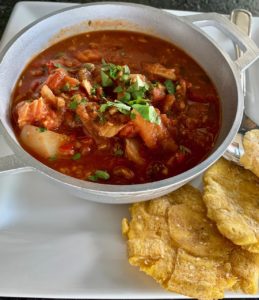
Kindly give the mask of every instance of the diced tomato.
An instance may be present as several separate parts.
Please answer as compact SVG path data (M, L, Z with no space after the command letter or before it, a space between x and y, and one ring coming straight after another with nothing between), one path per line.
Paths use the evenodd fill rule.
M48 61L46 64L48 71L48 73L50 73L57 67L54 66L54 62L52 61Z
M190 88L192 89L188 89L188 96L189 100L196 102L206 103L210 102L214 103L217 102L217 96L216 96L214 91L204 91L204 89L200 88L201 89L194 88Z
M75 152L74 147L74 143L67 143L69 144L65 144L59 147L59 150L60 154L65 155L74 155Z
M185 154L181 152L177 152L175 155L176 160L179 164L180 163L184 161L186 156L185 155Z
M57 69L55 72L51 73L47 79L46 83L51 90L56 90L62 87L63 85L63 81L66 75L67 75L65 70L60 68L61 69Z

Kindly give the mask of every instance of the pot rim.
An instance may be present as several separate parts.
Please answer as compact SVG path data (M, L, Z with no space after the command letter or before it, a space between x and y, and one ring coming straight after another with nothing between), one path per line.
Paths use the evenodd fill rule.
M240 81L240 75L235 64L230 58L227 53L221 50L213 39L203 32L196 26L187 21L184 17L177 16L160 9L140 4L108 1L106 2L97 2L77 5L64 8L44 16L28 25L16 34L3 48L0 53L0 64L9 49L21 35L25 34L29 29L41 22L46 20L50 17L57 15L61 13L83 7L112 5L129 7L139 7L139 8L155 12L157 14L170 16L172 18L176 18L194 29L207 38L207 39L221 54L228 65L235 79L237 90L237 95L238 99L237 104L237 112L231 128L225 139L213 153L209 154L207 158L194 167L178 175L165 179L148 183L127 185L117 185L103 184L80 180L63 174L48 167L36 159L27 152L17 143L11 137L0 118L0 130L8 144L16 156L26 165L39 172L60 183L78 190L86 190L94 194L103 195L109 194L111 195L122 194L132 195L142 193L144 194L149 193L154 190L162 190L169 186L172 186L180 184L190 180L200 174L222 156L225 151L234 138L239 128L242 119L244 98L242 93Z

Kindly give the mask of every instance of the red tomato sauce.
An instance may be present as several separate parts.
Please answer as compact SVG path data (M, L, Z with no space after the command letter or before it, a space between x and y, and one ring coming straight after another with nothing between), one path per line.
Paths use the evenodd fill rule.
M48 166L67 175L81 179L111 184L135 184L156 181L177 175L193 167L205 159L213 148L219 132L221 121L221 109L219 97L213 83L201 67L183 51L167 41L141 33L122 31L96 31L72 37L58 43L43 51L30 62L22 73L14 90L11 108L12 123L15 132L21 144L29 153ZM33 129L36 133L36 138L28 133ZM50 138L46 133L57 133Z

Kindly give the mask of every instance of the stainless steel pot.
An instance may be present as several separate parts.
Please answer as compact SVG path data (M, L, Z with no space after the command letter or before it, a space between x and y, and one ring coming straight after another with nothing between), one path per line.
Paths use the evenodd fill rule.
M178 188L200 174L223 154L235 136L239 128L243 114L244 102L240 80L240 73L250 66L259 56L259 50L253 41L240 31L224 17L215 13L194 15L185 17L178 17L154 8L135 4L117 3L108 2L77 6L54 13L30 25L12 39L0 54L0 116L1 120L0 129L7 142L11 148L14 154L0 159L0 173L10 172L37 171L47 176L56 184L77 196L93 201L107 203L129 203L154 198L174 190ZM212 79L219 93L222 103L222 125L218 139L213 151L208 158L195 167L177 176L159 181L145 184L116 186L87 182L64 175L49 168L35 159L20 146L14 134L10 123L9 112L10 97L16 82L25 66L33 56L54 42L75 34L98 29L117 29L136 30L152 34L168 40L183 49L201 65ZM234 61L207 35L200 29L204 26L212 26L217 28L221 31L231 40L238 45L244 53L242 57Z

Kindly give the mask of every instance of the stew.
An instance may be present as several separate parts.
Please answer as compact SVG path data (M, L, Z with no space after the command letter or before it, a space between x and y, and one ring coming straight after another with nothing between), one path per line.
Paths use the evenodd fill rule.
M16 134L22 146L37 159L51 168L70 176L85 180L111 184L134 184L155 181L177 175L195 166L207 157L214 145L220 128L220 101L213 83L201 67L183 51L172 44L159 38L136 32L118 31L96 31L68 38L43 51L30 62L21 75L14 91L11 109L12 123Z

